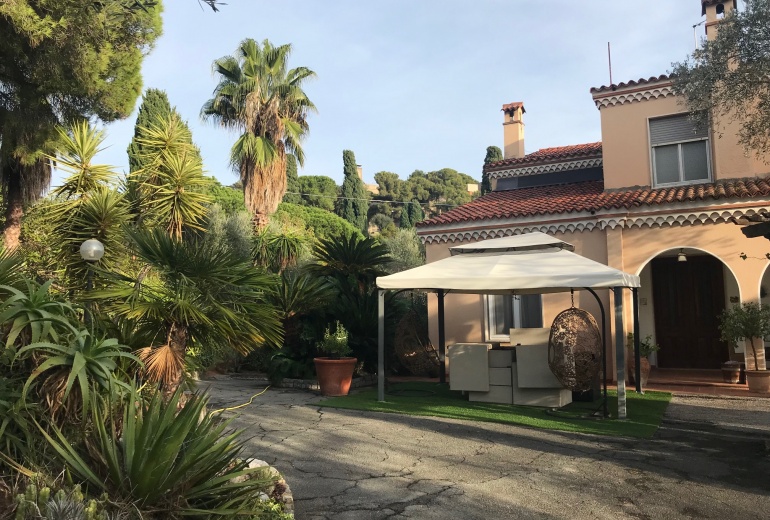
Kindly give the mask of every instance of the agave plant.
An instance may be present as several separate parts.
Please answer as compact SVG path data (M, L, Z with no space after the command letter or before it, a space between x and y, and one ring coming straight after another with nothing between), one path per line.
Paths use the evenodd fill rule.
M157 392L147 402L143 400L136 388L132 388L124 402L120 420L111 420L110 405L93 395L92 414L93 436L88 449L77 449L60 429L53 427L51 435L41 428L42 433L53 448L59 461L64 463L75 477L87 483L92 492L105 492L119 500L134 504L139 511L151 511L164 519L197 514L204 518L243 515L259 515L269 504L261 501L260 497L275 480L262 468L250 468L247 461L240 458L244 443L241 431L228 431L229 422L204 412L207 400L203 395L192 396L179 410L182 393L177 391L167 403Z
M27 379L23 389L24 397L35 380L45 374L44 381L39 391L53 415L63 406L65 410L74 408L73 403L68 399L76 382L81 396L83 411L87 412L90 401L90 389L93 384L107 391L114 386L127 386L116 374L117 360L123 358L139 362L138 358L132 354L114 338L106 338L86 329L78 329L65 322L65 326L69 329L69 333L61 337L61 342L36 342L21 348L16 355L19 360L33 353L42 360Z
M58 301L50 295L51 281L40 284L30 280L24 279L27 291L23 291L10 286L0 286L0 294L4 293L10 295L0 302L0 327L5 328L5 348L15 352L16 347L26 345L30 343L44 341L50 338L55 341L58 337L56 324L62 325L67 323L67 319L74 319L76 312L70 304Z

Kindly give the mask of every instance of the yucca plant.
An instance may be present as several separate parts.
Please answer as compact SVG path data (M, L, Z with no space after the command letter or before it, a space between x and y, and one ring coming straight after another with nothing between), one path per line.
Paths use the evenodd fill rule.
M60 186L52 191L53 202L46 207L47 218L55 223L53 232L60 243L57 253L58 267L64 271L66 284L70 290L78 290L84 287L89 265L82 260L79 249L83 241L93 238L100 240L104 245L107 253L99 263L102 268L112 268L125 251L122 228L129 220L128 206L124 196L116 190L117 175L111 166L93 163L105 138L105 133L90 126L86 121L72 125L69 129L57 128L63 145L57 157L50 157L67 175Z
M260 494L265 492L275 480L264 468L249 468L247 461L241 459L244 442L242 431L228 431L229 421L221 421L220 417L205 413L206 395L193 395L179 410L182 393L177 390L167 403L157 391L148 401L144 401L136 388L132 388L123 402L119 420L113 419L110 404L92 395L91 415L93 434L86 447L76 448L59 428L53 427L51 435L41 428L41 432L53 448L59 462L63 462L74 477L84 482L91 494L106 493L118 500L131 503L141 512L150 512L163 518L175 518L192 515L203 518L243 515L258 515L271 504L260 501Z
M145 166L131 173L126 183L131 205L139 213L137 221L145 227L163 227L174 239L180 239L186 230L203 230L208 206L212 199L204 192L212 181L203 175L203 167L200 155L192 141L192 135L176 113L159 117L147 127L139 127L140 136L135 139L142 149L141 160Z

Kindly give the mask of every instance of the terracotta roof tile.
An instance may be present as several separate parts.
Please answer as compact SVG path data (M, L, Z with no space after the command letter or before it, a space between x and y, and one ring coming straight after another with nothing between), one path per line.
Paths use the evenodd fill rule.
M523 102L513 102L511 103L505 104L503 105L501 110L503 111L514 110L518 108L522 108L522 112L526 113Z
M594 181L578 183L517 189L490 193L475 200L417 224L418 227L494 219L502 219L617 209L626 209L639 206L694 201L742 198L770 197L770 182L764 178L729 179L714 183L653 189L648 187L631 188L627 190L605 191L601 181Z
M502 167L506 167L536 163L546 163L593 156L600 157L602 152L602 142L594 142L585 144L573 145L558 147L544 148L520 158L511 158L485 165L484 171L493 171Z
M626 82L622 82L618 84L612 84L608 86L603 85L599 87L594 87L590 89L591 94L609 91L613 91L622 88L631 87L651 83L673 79L673 76L662 74L663 75L646 78L641 78L638 80L633 80Z

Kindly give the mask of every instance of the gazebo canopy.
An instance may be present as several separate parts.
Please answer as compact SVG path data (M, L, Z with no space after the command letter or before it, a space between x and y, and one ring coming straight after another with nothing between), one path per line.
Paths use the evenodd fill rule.
M639 277L607 266L574 253L572 245L540 232L487 240L471 244L457 246L450 249L452 256L415 268L388 276L378 277L376 281L379 288L388 290L415 289L430 291L439 290L470 293L511 293L515 294L564 292L574 288L589 288L640 287Z
M419 267L391 275L377 278L379 323L378 330L378 399L384 402L384 329L385 325L384 296L385 291L412 289L436 292L438 296L439 330L439 354L443 363L445 351L443 324L444 295L449 292L487 294L534 294L564 292L574 289L613 289L615 297L615 338L618 390L618 417L626 418L625 374L625 338L623 330L623 306L621 292L623 288L633 288L636 302L636 288L640 287L639 277L607 266L575 253L572 245L542 232L533 232L519 235L486 240L475 243L460 245L450 248L451 256ZM635 351L638 370L638 334L636 334L637 345ZM442 368L441 383L445 373Z

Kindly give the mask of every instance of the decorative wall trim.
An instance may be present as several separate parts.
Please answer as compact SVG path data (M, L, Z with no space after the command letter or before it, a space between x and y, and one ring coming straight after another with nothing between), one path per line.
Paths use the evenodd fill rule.
M423 244L473 241L510 236L535 231L547 233L569 233L620 228L669 227L711 224L731 223L738 219L753 215L768 206L759 206L755 208L745 208L692 211L681 213L662 213L651 215L632 215L627 213L603 216L599 215L566 221L538 222L511 221L503 225L488 222L487 227L472 229L448 229L443 231L436 229L419 234Z
M599 157L590 159L570 161L549 164L529 166L489 172L489 179L495 179L517 177L547 173L567 171L597 167L603 165L603 159Z
M667 97L675 95L670 85L667 85L633 92L621 93L615 93L609 96L595 97L594 100L597 107L600 111L604 107L627 103L639 102L662 97Z

